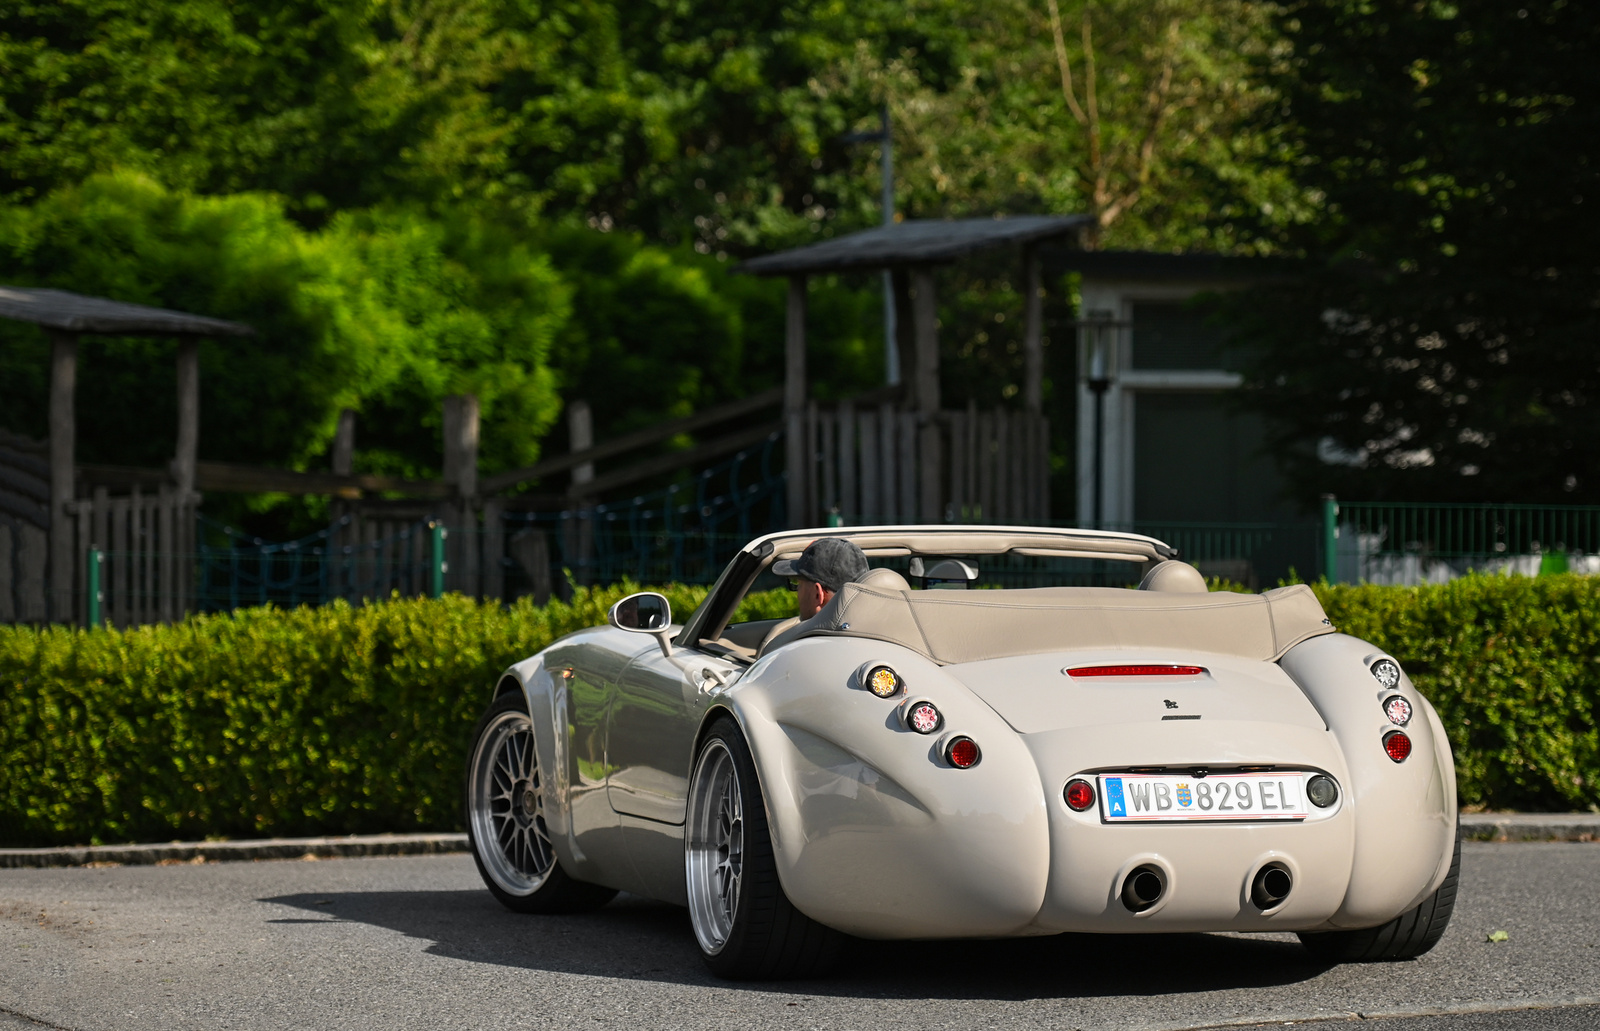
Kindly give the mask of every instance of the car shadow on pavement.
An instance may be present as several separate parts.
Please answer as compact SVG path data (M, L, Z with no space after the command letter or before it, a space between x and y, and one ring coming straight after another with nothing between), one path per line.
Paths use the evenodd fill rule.
M852 941L837 968L824 979L777 983L750 983L744 987L825 996L885 998L988 998L1003 1000L1143 995L1281 986L1306 981L1326 971L1294 940L1207 934L1139 935L1135 936L1066 934L1040 938L887 943ZM299 911L266 918L269 923L298 925L299 933L315 934L312 924L360 922L428 941L430 954L472 963L688 985L738 987L712 977L702 964L685 909L625 894L596 912L576 915L538 916L509 913L484 890L333 892L284 895L257 900Z

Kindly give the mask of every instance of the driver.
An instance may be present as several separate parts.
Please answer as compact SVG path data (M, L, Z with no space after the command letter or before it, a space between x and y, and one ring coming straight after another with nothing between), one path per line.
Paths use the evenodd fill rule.
M857 545L845 538L825 537L813 541L797 559L782 559L773 563L772 572L778 576L794 578L790 588L796 591L799 620L807 620L814 616L845 584L854 580L868 569L867 557Z

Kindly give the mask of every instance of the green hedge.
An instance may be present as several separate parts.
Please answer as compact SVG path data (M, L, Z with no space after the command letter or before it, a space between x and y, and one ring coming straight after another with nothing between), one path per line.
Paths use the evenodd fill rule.
M292 610L255 609L132 631L0 628L0 846L70 843L442 829L458 826L461 774L468 737L499 671L565 633L602 622L606 608L632 587L581 591L571 604L490 606L459 597ZM1600 808L1600 747L1596 727L1600 653L1600 581L1564 575L1537 579L1477 577L1425 588L1339 587L1317 589L1336 626L1390 650L1434 702L1454 740L1462 802L1474 806L1553 810ZM792 596L780 591L747 601L745 618L792 612ZM687 612L702 600L704 588L669 587L674 611Z

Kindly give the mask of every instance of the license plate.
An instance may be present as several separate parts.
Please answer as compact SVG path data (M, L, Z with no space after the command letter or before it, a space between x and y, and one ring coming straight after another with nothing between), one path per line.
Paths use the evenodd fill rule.
M1131 774L1099 776L1101 811L1104 822L1304 819L1307 815L1304 781L1306 773L1211 774L1205 777Z

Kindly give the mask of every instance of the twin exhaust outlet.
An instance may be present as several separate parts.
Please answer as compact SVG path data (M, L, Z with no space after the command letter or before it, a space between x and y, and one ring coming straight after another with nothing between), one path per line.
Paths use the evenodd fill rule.
M1167 876L1161 868L1149 863L1135 868L1124 878L1120 893L1122 904L1132 913L1142 913L1152 908L1165 896L1168 886ZM1268 863L1255 873L1250 884L1250 901L1258 909L1264 911L1275 909L1287 899L1293 886L1293 879L1288 869L1280 863Z

